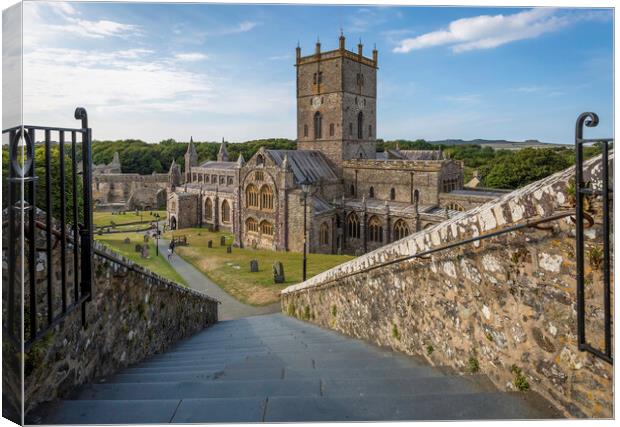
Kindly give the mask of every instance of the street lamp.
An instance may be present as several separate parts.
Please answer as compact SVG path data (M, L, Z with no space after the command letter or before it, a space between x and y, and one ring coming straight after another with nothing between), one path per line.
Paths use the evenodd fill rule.
M309 194L310 190L310 183L307 181L302 181L301 186L304 207L303 208L303 269L302 280L304 281L306 280L307 262L307 198Z
M157 212L155 215L156 219L156 256L160 255L159 254L158 246L159 236L159 222L160 216Z

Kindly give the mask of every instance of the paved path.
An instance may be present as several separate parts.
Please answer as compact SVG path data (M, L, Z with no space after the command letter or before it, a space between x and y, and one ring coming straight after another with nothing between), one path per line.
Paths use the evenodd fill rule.
M414 420L455 420L552 418L560 416L543 398L533 392L511 393L498 391L484 375L457 375L447 370L430 366L423 361L397 353L279 314L220 322L177 344L168 351L76 390L70 398L40 407L33 422L49 424L207 423Z
M169 262L174 269L180 274L187 283L189 287L202 292L222 302L219 306L218 315L218 320L227 320L236 319L249 316L281 312L280 302L266 306L258 307L243 304L227 293L192 265L184 260L177 254L172 256ZM168 249L169 241L163 238L159 240L159 251L166 257Z

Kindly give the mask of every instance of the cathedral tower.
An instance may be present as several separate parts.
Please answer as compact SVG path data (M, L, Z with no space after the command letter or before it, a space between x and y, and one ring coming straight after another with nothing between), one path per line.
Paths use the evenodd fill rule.
M374 49L371 58L363 56L363 44L358 44L357 53L345 49L345 37L341 33L338 49L321 53L321 44L317 41L315 51L312 55L302 57L300 46L296 50L297 88L297 131L298 149L322 151L337 170L342 171L342 161L355 158L376 158L376 74L378 67L378 51Z

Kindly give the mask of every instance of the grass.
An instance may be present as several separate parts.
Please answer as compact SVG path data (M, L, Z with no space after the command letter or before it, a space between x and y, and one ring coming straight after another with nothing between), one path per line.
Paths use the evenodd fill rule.
M166 254L162 252L156 257L155 246L155 239L150 239L148 243L149 251L149 258L142 258L140 254L134 251L136 244L144 244L143 237L143 233L128 232L126 233L121 233L98 235L94 236L95 240L99 241L121 255L127 258L159 275L182 285L187 286L187 284L183 279L170 265L165 258ZM124 238L130 238L130 243L124 243Z
M270 304L279 301L279 292L289 285L301 282L303 257L301 253L285 252L279 252L268 250L245 248L232 248L232 254L226 253L226 246L220 246L220 237L225 235L228 245L232 243L233 236L228 233L220 233L209 232L205 229L192 228L168 232L163 235L168 239L175 235L187 235L189 245L176 247L175 252L193 265L235 298L247 304L258 306ZM337 265L352 259L352 256L342 255L308 254L307 277L309 278ZM282 261L286 280L284 284L274 284L272 266L275 261ZM257 260L259 265L259 271L255 273L250 272L250 260ZM208 240L213 240L213 248L208 248Z
M155 220L155 217L150 214L152 213L159 213L161 221L166 218L166 211L139 211L137 216L135 211L131 211L121 215L113 214L110 212L99 212L95 211L93 214L93 222L95 226L109 226L112 222L117 225L119 225L141 221L146 222L150 222Z

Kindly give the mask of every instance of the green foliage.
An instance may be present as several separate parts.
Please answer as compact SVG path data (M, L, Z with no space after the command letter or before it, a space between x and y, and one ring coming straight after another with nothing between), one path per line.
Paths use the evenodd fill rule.
M400 341L400 334L399 332L396 324L393 324L392 330L392 334L393 338L394 338Z
M337 313L337 307L338 306L334 305L332 307L332 316L336 317Z
M476 357L472 356L471 356L468 361L468 369L470 373L477 373L480 369L479 361L478 361Z
M513 384L517 390L521 391L525 391L529 390L530 386L525 376L522 372L521 368L520 368L515 365L511 365L511 371L514 375Z
M310 320L311 316L310 312L310 308L309 306L305 306L305 307L302 318L305 320Z
M137 173L145 175L153 173L163 173L168 171L174 159L182 167L184 167L184 155L187 150L188 142L178 142L172 139L164 140L156 144L149 144L141 140L127 139L129 140L105 141L93 141L92 156L94 164L106 164L112 161L114 152L118 152L121 163L121 168L124 173ZM247 141L242 143L232 143L228 145L229 160L236 161L240 153L246 160L253 156L262 145L267 149L296 149L295 141L283 138L264 139ZM220 142L202 142L194 141L199 163L209 160L216 160L220 146Z
M588 258L590 266L593 270L599 270L602 264L604 257L604 251L602 246L592 246L588 251Z
M430 344L426 346L426 350L428 355L431 355L434 351L434 347Z

